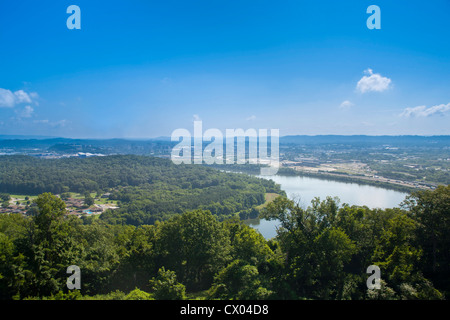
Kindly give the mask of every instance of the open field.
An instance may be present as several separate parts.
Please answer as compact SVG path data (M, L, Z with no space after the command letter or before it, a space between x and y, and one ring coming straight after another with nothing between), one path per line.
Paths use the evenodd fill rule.
M275 198L279 196L279 194L273 193L266 193L265 196L265 203L258 206L255 208L259 210L265 207L268 203L272 202Z

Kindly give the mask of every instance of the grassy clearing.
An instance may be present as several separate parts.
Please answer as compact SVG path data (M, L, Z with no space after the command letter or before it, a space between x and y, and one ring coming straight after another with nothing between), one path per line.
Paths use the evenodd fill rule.
M94 193L90 193L91 196L94 200L95 204L103 204L101 205L108 204L117 205L117 200L111 200L107 198L98 198L96 197L97 193L93 192ZM85 197L85 195L84 194L76 193L71 193L71 198L78 199L84 199Z
M28 199L31 200L38 198L36 197L38 196L22 195L14 194L10 194L10 196L12 199L25 200L26 197L30 198Z
M258 206L255 208L259 210L265 207L276 198L280 195L276 193L266 193L265 196L265 203Z
M110 200L107 198L95 198L94 201L95 199L95 204L110 204L117 205L117 200Z

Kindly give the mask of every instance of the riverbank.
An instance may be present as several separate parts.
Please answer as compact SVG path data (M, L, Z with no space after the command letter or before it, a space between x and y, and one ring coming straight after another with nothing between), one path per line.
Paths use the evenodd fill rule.
M434 186L427 186L415 182L390 179L379 176L372 176L354 175L341 173L321 172L314 172L298 170L290 167L279 167L277 174L279 176L293 176L308 177L347 183L357 183L357 184L373 186L396 191L410 193L419 190L430 190L434 189ZM243 165L234 164L230 165L223 165L209 165L211 167L232 172L243 173L254 175L259 175L261 166L259 165L251 165L247 164Z
M328 197L334 198L339 206L347 205L352 206L363 206L372 209L384 209L397 207L401 207L402 203L409 194L408 192L394 190L372 185L362 184L352 182L334 181L312 177L307 177L296 175L289 176L277 174L273 176L268 176L254 175L260 178L272 180L279 185L289 199L293 200L305 209L312 204L310 202L317 198L324 200ZM275 236L279 221L275 220L268 221L264 219L257 218L245 220L242 222L256 229L267 239L269 239ZM274 200L267 197L265 205Z
M358 175L352 175L340 173L320 172L307 172L300 170L296 170L292 168L283 167L279 169L277 174L287 176L298 176L309 177L326 180L329 180L347 183L357 183L357 184L374 186L397 191L410 193L419 190L429 190L434 188L425 186L412 182L390 179L382 177L374 177Z

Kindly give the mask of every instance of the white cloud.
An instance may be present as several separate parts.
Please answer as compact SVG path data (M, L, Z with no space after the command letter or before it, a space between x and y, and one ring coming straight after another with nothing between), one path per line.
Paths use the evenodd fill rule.
M48 124L49 122L49 120L47 119L43 119L45 120L34 120L33 122L37 124Z
M17 104L24 103L31 103L31 99L29 95L24 91L23 90L19 90L13 93L16 97L16 102Z
M36 100L40 97L39 96L36 92L31 92L30 91L29 96L35 105L38 106L39 104L40 103Z
M64 119L65 120L61 120L51 123L51 126L56 127L65 127L68 121Z
M6 89L0 88L0 107L14 107L15 103L15 96L11 91Z
M28 95L33 99L37 99L39 96L36 92L32 92Z
M246 118L247 121L252 121L256 119L256 116L255 115L251 115L251 116Z
M51 127L63 127L65 126L70 122L66 120L60 120L52 122L47 119L43 119L41 120L34 120L33 123L38 124L42 124L47 125Z
M428 108L425 106L419 106L411 108L405 108L404 111L399 115L402 117L427 117L435 115L443 115L450 111L450 103L446 104L442 104L434 106Z
M36 99L38 98L38 94L34 92L28 94L24 90L20 90L16 91L13 93L11 90L0 88L0 107L7 107L11 108L18 104L27 103L29 104L33 102L32 99Z
M351 101L347 100L343 101L340 105L339 108L343 110L347 110L354 106L354 105Z
M356 87L359 92L363 93L373 91L380 92L384 91L388 89L391 83L391 79L382 76L376 73L374 74L372 69L368 69L364 71L366 75L361 78L358 82Z
M201 120L199 116L200 115L194 114L193 117L193 121L201 121Z
M28 105L22 110L16 112L19 118L30 118L32 115L34 111L34 108Z

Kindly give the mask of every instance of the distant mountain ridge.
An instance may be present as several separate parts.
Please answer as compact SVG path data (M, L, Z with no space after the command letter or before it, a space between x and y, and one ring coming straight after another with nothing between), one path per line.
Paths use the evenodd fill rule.
M390 140L402 140L406 139L411 140L417 139L424 140L431 140L435 139L442 140L450 139L450 135L286 135L279 138L285 142L310 141L324 142L345 140L352 141L360 141L368 139L375 141L379 141L387 139ZM171 141L171 136L160 136L152 138L70 138L51 136L29 135L4 135L0 134L0 140L50 140L55 139L73 141L112 141L116 140L133 141Z
M48 151L52 152L72 149L84 152L117 153L122 153L143 154L157 150L159 154L170 154L169 149L178 143L177 141L172 142L170 137L162 136L154 138L144 139L117 138L105 139L87 139L54 137L19 135L0 135L0 148L23 152L35 148L42 152ZM280 145L288 146L291 145L303 145L307 146L322 145L350 145L356 147L386 146L395 147L412 147L423 146L437 148L446 148L450 147L450 135L432 136L406 135L393 136L345 135L289 135L280 137L279 141Z
M31 135L0 135L0 140L34 140L53 139L54 139L59 137L49 136Z

